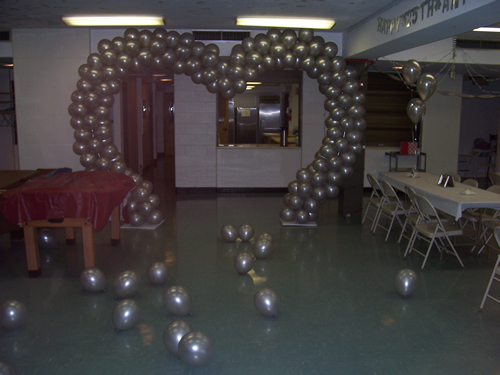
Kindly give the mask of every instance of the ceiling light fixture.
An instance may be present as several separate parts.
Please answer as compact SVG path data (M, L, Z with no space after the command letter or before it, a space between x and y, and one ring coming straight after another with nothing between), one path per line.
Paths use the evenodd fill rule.
M473 31L480 32L500 32L500 27L482 27L478 28L473 30Z
M331 29L335 25L335 21L332 19L308 18L301 18L297 17L291 18L265 17L237 17L236 21L236 25L241 26L271 27L298 28L325 29Z
M109 16L99 15L90 15L86 16L81 15L77 16L63 16L62 19L67 25L72 26L161 26L165 25L163 16L133 15L113 15Z

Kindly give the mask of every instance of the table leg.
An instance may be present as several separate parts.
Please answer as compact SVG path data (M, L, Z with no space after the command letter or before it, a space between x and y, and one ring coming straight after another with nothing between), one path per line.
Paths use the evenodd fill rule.
M85 268L91 267L95 267L96 263L95 262L95 250L94 231L94 227L89 223L85 223L87 224L82 226L83 249L84 255L84 262Z
M119 245L120 243L120 210L118 205L112 212L111 217L111 244L114 245Z
M76 243L75 236L75 232L73 227L66 227L65 230L66 240L66 244L69 245L73 245Z
M25 245L27 258L28 270L29 277L39 277L41 274L41 268L39 252L38 247L37 232L37 228L27 226L23 226L24 231Z

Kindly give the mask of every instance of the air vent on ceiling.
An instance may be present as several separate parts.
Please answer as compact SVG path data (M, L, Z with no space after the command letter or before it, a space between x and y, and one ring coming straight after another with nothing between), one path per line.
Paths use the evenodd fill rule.
M0 41L7 41L7 42L11 41L11 35L9 30L0 30Z
M457 39L456 44L457 47L465 49L479 49L496 50L500 49L500 41L488 40L475 40L461 39Z
M193 35L196 40L203 41L241 41L245 38L250 36L250 31L193 31Z

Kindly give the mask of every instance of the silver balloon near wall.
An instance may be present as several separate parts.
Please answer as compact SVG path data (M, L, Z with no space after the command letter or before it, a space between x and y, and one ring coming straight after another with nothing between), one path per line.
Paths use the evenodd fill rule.
M229 58L220 58L218 45L197 42L192 34L158 28L153 31L128 28L122 36L98 41L98 52L89 55L86 63L79 67L76 89L71 95L71 103L68 108L75 139L73 150L86 170L103 170L126 174L134 178L137 187L128 201L131 225L158 224L164 219L158 208L158 197L152 198L152 184L135 175L126 165L114 142L112 134L111 108L114 102L113 96L121 91L122 79L147 68L152 70L171 69L174 73L189 76L195 84L203 84L210 93L219 93L224 99L232 99L236 94L245 92L247 82L257 80L258 76L268 70L292 69L305 71L310 78L318 80L319 89L325 96L325 107L330 114L325 122L327 134L320 149L310 165L311 176L301 181L300 191L289 191L293 197L280 214L283 222L306 222L317 219L319 205L338 195L339 187L343 180L353 174L352 165L362 150L363 135L366 125L364 104L365 96L360 90L358 82L359 72L347 64L345 59L337 55L338 47L334 42L327 42L320 36L315 36L313 30L274 29L244 39L241 44L233 47ZM408 71L409 77L416 80L421 73L409 66ZM424 84L422 90L428 93L431 89ZM225 241L233 239L228 231Z

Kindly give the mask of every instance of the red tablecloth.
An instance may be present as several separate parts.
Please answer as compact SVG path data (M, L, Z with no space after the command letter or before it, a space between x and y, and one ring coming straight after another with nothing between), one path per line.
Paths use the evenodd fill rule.
M93 172L79 172L59 174L49 178L43 177L36 177L17 188L5 191L0 197L0 210L8 220L15 224L28 221L68 218L88 218L97 232L104 228L114 208L120 204L130 190L136 186L133 179L123 174L110 172L95 171Z

